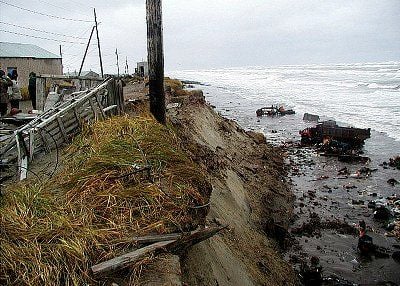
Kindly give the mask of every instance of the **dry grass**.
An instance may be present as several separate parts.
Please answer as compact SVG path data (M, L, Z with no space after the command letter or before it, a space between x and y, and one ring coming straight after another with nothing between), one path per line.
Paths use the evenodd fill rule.
M90 266L131 250L134 245L131 240L133 236L151 233L165 233L175 231L192 229L204 219L206 210L197 210L192 207L207 203L211 188L204 175L179 147L179 141L172 131L158 124L151 118L115 117L86 128L68 149L63 159L65 167L63 172L46 185L39 185L33 182L10 187L1 199L0 212L1 231L0 244L1 267L0 272L0 284L15 285L68 285L101 284L90 274ZM147 263L147 260L124 271L124 277L129 280L136 279L143 263ZM145 172L135 172L146 165L151 166L150 176ZM112 281L102 277L102 282Z
M181 90L183 89L183 85L182 82L177 79L172 79L168 77L165 77L164 80L164 85L171 88L172 92L176 91Z

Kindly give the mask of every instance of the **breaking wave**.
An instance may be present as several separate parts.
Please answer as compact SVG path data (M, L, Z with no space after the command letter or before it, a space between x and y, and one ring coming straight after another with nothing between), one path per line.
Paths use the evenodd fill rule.
M299 112L308 112L336 119L336 120L356 126L365 128L369 127L380 132L384 132L389 136L400 141L400 62L389 62L385 63L348 64L326 65L281 66L267 67L246 67L225 69L180 71L169 73L173 76L181 79L194 80L209 84L211 87L219 87L221 92L227 92L232 99L240 102L241 106L260 105L275 103L284 103L294 108Z

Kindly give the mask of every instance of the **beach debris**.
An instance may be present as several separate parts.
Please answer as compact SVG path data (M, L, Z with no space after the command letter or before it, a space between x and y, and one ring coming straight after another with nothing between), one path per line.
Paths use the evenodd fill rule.
M367 230L366 229L366 224L364 220L363 220L359 222L359 234L358 245L358 249L361 255L366 256L374 255L377 258L388 258L390 257L388 249L374 244L373 241L372 237L366 234Z
M153 236L153 238L146 237L146 239L142 239L142 241L155 241L159 238L161 240L123 255L90 267L94 275L99 275L116 271L141 260L151 253L172 252L170 253L178 254L190 247L213 236L228 226L222 226L220 227L210 227L199 229L188 234L183 234L174 239L166 240L165 236L158 236L160 237ZM171 238L174 238L174 235L170 235Z
M349 183L350 184L347 184L343 185L343 188L347 190L354 189L358 187L354 185Z
M393 260L394 260L398 263L400 263L400 251L395 251L392 255Z
M350 177L355 178L365 178L369 177L372 173L373 172L377 171L379 169L371 169L367 167L362 167L353 174L350 175Z
M308 114L310 113L305 113L303 117L303 121L316 121L318 122L320 118L318 115Z
M338 171L338 175L344 175L346 176L350 174L350 173L347 167L345 167L343 168Z
M389 159L389 164L387 164L391 167L393 167L399 170L400 170L400 155Z
M318 257L314 256L312 256L310 260L310 264L306 263L302 263L300 273L302 277L304 285L319 285L323 282L322 275L322 266L320 265L320 261Z
M370 137L370 129L364 129L349 127L342 127L337 125L335 121L331 120L327 120L318 124L314 127L310 127L300 131L301 138L302 144L306 145L315 144L323 144L323 146L331 148L333 153L345 154L349 149L361 147L366 139Z
M264 107L256 110L256 115L259 117L264 115L271 116L278 116L291 115L295 114L295 111L291 109L287 110L281 105L282 106L275 105L277 106L271 105L271 107Z
M352 204L355 205L364 205L364 201L362 200L356 200L352 199Z
M396 180L397 179L392 178L388 180L387 183L393 186L397 185L398 184L400 183Z
M372 253L374 249L373 238L366 234L366 225L365 221L360 221L359 224L359 234L358 245L358 249L362 255L368 255Z
M392 216L392 214L388 207L383 205L376 205L374 213L374 218L378 220L387 220L391 218Z

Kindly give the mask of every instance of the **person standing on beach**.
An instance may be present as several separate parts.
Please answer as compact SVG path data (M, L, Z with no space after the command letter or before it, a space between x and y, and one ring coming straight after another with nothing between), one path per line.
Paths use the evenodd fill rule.
M3 116L7 114L8 98L8 93L7 93L9 86L10 88L13 84L10 78L6 76L4 71L2 70L0 70L0 115Z
M12 85L11 91L9 95L10 95L10 99L11 109L15 108L18 109L19 109L19 103L22 98L18 81L18 74L16 70L13 70L11 75Z
M32 102L32 106L35 111L36 109L36 74L33 72L32 71L29 75L29 79L28 90L30 98Z

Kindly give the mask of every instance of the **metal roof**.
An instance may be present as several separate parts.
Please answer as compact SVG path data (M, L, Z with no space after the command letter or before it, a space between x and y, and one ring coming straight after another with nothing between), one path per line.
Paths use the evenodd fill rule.
M81 71L81 76L84 77L91 77L89 76L95 77L99 77L101 76L97 73L93 71ZM64 75L69 76L78 76L78 72L76 71L72 72L64 73Z
M57 59L61 58L60 56L52 53L42 48L35 45L29 44L14 43L4 42L0 42L0 58L27 58L50 59Z

